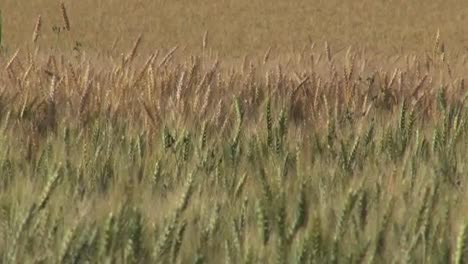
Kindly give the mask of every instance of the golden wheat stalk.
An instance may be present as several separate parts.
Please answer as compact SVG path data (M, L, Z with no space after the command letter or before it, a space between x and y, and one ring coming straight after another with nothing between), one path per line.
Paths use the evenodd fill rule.
M143 77L147 71L149 66L151 65L156 56L156 54L152 54L148 59L144 65L138 76L135 81L133 85L134 86L138 84L143 78Z
M438 55L440 46L440 29L438 29L435 37L433 52L433 58L434 58Z
M142 34L140 33L135 41L133 46L129 54L126 56L124 60L124 64L128 63L128 62L132 61L135 56L137 50L140 45L142 37Z
M51 78L49 90L49 96L48 98L50 102L54 102L55 100L56 91L57 79L56 75L53 75Z
M8 70L16 59L18 55L19 51L19 49L18 49L11 58L8 62L5 67L5 70Z
M182 92L184 85L186 73L186 71L182 71L181 75L178 81L178 83L176 87L176 100L178 104L181 100L182 94Z
M269 48L265 54L263 60L263 64L264 66L267 62L270 56L271 52L271 47L269 47Z
M88 99L89 101L89 96L90 92L91 82L89 82L84 91L80 97L79 105L79 109L78 112L80 116L81 117L87 105Z
M332 58L331 53L330 47L328 43L329 42L325 42L325 50L328 61L330 62Z
M35 43L36 43L37 40L39 36L42 23L42 19L41 15L39 15L36 22L34 30L32 37L32 42Z
M159 119L156 112L156 114L154 116L150 108L145 102L143 99L140 98L138 99L140 103L143 107L143 109L147 115L151 122L150 123L155 129L159 126L157 126ZM158 117L158 121L157 119Z
M203 51L205 51L208 43L207 40L208 42L208 31L206 30L203 37L202 45Z
M159 68L165 65L172 57L172 56L178 48L178 46L176 46L170 50L163 58L159 64L157 68Z
M66 30L69 31L70 31L70 23L69 19L65 5L63 1L61 1L61 7L62 15Z
M111 50L110 48L111 51L115 51L116 46L119 40L119 39L120 38L116 37L113 42L111 46Z
M207 108L209 104L212 92L212 85L210 84L208 84L203 101L200 112L201 116L204 116L206 112Z

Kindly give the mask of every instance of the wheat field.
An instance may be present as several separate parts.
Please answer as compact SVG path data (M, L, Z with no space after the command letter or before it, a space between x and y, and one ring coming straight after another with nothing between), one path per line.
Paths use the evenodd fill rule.
M464 41L467 4L461 1L350 1L303 1L268 3L264 1L86 1L25 1L3 0L0 9L0 263L468 263L467 174L468 129L465 80L468 68Z

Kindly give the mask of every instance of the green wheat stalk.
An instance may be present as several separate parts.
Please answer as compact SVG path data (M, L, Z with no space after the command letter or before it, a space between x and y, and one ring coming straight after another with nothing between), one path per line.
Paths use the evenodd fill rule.
M273 143L273 123L271 109L271 102L269 96L266 103L265 113L266 111L266 116L267 134L267 145L271 147Z
M458 237L457 241L455 257L454 262L456 264L465 263L466 253L467 253L468 241L468 224L464 223L461 228Z
M115 218L112 212L110 212L105 222L102 232L99 248L99 255L104 257L105 256L109 254L110 254L113 240L113 229L115 221Z
M172 237L176 227L177 215L174 215L168 224L166 225L164 230L158 240L155 248L153 252L153 258L159 262L161 261L161 260L170 248L172 240Z
M266 215L265 209L263 206L261 201L257 200L256 207L256 216L258 228L260 233L263 244L264 246L268 243L270 236L270 229L269 222Z
M183 220L179 227L175 237L173 246L172 251L172 257L173 263L175 263L179 254L179 252L181 248L184 236L185 231L187 226L187 222Z
M237 254L240 255L242 251L241 239L241 235L239 230L233 218L232 222L231 227L233 242L232 240L233 246Z
M59 254L58 263L66 263L66 259L71 255L72 246L72 242L75 238L77 235L77 231L76 233L79 223L78 219L66 232L63 239L60 250Z
M295 215L292 225L291 225L287 235L287 241L290 242L293 240L300 228L304 226L306 224L307 210L307 204L305 194L305 184L301 183L300 191L299 192Z
M226 239L224 244L225 254L225 264L229 264L233 263L233 258L231 254L229 243L228 239L227 241Z

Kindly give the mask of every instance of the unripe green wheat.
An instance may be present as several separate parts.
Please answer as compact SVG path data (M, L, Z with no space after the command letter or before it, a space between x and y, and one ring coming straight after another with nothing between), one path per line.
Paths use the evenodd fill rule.
M256 213L257 223L259 231L263 245L265 245L268 243L270 236L270 229L269 222L267 218L266 213L261 201L257 201L256 206Z
M187 225L186 221L183 221L179 226L174 242L172 250L172 261L175 263L179 254L179 253L182 243Z
M465 261L468 248L468 225L465 223L463 223L460 229L460 231L457 240L456 251L454 261L455 264L467 263Z
M273 122L271 110L271 103L270 98L268 98L266 104L266 115L267 133L267 142L268 146L272 146L273 140Z

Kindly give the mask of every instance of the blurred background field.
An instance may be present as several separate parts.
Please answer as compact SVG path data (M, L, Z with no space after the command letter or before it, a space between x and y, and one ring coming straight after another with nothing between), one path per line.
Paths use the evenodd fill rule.
M80 1L66 1L72 29L68 37L83 44L88 49L102 50L111 48L115 40L119 40L115 46L118 51L127 50L140 32L144 35L143 50L152 51L157 48L170 48L176 45L186 48L188 52L200 51L203 33L207 30L209 35L209 46L221 55L233 57L264 52L271 47L274 52L280 53L303 48L312 42L322 43L327 40L334 51L347 48L348 46L363 47L379 52L393 53L400 52L421 52L432 48L434 36L439 28L448 49L465 52L468 47L468 5L466 1L460 0L409 1L397 0L364 0L360 1L322 0L269 1L265 0L222 0L218 1L206 0L185 1L181 0L140 0L136 1L116 0L82 0ZM39 0L35 1L13 0L3 0L0 7L4 14L4 44L10 48L23 46L31 41L31 34L37 17L40 13L45 21L40 44L54 43L56 39L51 27L61 24L60 9L57 0Z

